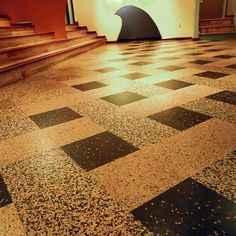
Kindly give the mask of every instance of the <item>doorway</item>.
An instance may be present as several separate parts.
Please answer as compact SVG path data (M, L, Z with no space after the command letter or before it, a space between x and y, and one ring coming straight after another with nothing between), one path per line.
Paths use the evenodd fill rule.
M209 19L220 18L224 17L224 10L225 0L201 0L200 3L200 19Z
M73 24L75 23L74 8L73 4L73 0L67 0L66 14L65 19L65 23L68 24Z

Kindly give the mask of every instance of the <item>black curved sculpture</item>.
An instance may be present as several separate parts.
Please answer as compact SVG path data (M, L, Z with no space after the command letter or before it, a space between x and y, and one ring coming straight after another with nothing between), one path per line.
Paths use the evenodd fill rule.
M162 37L158 28L152 18L143 10L137 7L133 6L129 5L131 6L126 6L118 10L115 14L121 17L122 19L122 26L121 31L118 38L118 41L136 40L143 39L149 39L158 40L162 39Z

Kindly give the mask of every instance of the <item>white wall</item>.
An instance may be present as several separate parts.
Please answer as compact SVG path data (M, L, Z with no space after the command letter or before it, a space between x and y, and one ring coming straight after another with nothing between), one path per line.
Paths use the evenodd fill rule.
M196 4L197 0L73 0L75 11L75 17L81 26L88 26L89 30L93 30L97 31L99 35L105 35L109 41L116 41L119 35L122 23L120 17L115 15L116 11L125 6L132 5L140 8L144 10L152 17L159 29L163 38L192 37L196 37L196 23L195 19L196 15Z

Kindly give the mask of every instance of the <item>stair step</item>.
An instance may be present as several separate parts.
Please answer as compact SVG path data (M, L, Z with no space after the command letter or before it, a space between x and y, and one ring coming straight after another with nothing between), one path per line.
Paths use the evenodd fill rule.
M218 25L224 25L226 26L234 24L234 19L232 18L217 18L215 19L208 19L200 20L200 27L203 26Z
M53 39L42 42L27 44L14 47L5 48L0 50L0 60L16 59L20 59L23 58L42 53L45 53L53 50L57 50L58 48L62 48L77 44L86 41L91 40L96 38L96 34L89 34L87 35L83 35L75 38L67 39Z
M11 23L9 19L7 18L0 18L0 27L10 27Z
M77 30L79 27L78 23L74 23L76 24L68 24L64 27L66 27L66 31L68 31Z
M79 54L105 44L107 39L105 38L99 38L95 39L85 42L67 47L33 56L18 60L15 60L10 62L0 63L0 86L2 86L18 80L22 79L27 76L45 68L46 67L64 60L69 57Z
M200 33L200 36L213 35L220 35L220 34L224 35L228 34L227 35L233 34L231 35L236 35L236 31L235 30L231 32L218 32L204 33Z
M88 33L87 29L79 29L75 31L67 31L66 33L68 38L72 38L82 35L86 35Z
M235 30L234 26L209 26L211 27L206 26L202 28L201 26L200 31L202 33L212 33L216 32L214 33L219 32L233 32Z
M30 34L34 33L34 27L30 26L13 26L9 27L0 27L0 37L10 36L14 36L21 35Z
M46 33L42 33L38 34L34 33L26 34L15 36L0 37L0 47L2 48L18 46L20 45L41 42L54 38L54 32L50 32Z

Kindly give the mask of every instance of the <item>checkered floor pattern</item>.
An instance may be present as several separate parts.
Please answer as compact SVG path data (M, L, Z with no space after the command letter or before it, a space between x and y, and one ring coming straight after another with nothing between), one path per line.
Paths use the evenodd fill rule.
M70 59L32 76L26 80L1 88L0 107L0 235L172 235L236 235L236 45L236 40L227 40L219 41L193 41L189 40L169 41L152 41L109 44Z

